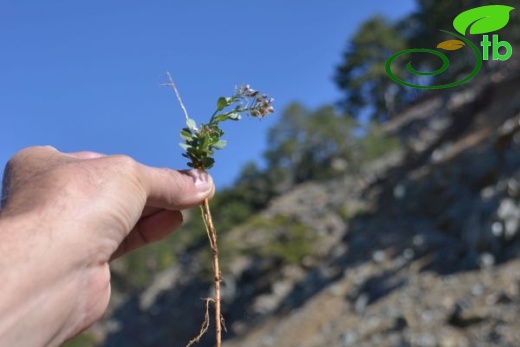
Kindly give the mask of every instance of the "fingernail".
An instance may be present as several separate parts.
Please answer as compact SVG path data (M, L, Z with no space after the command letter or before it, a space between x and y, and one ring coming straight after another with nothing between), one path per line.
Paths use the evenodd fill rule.
M195 186L197 190L201 193L205 193L211 189L211 178L207 172L200 170L194 169L186 172L189 175L194 179Z
M106 156L105 154L89 151L83 151L81 152L76 152L66 153L67 155L80 159L94 159Z

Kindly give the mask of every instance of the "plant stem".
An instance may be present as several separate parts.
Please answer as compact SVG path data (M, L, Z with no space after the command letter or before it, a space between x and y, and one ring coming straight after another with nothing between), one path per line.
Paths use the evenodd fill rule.
M189 116L185 107L180 96L180 94L173 80L172 76L170 72L167 72L167 77L168 75L169 82L167 85L171 86L178 100L186 119L187 121L189 118Z
M221 279L219 264L219 255L217 243L217 233L212 220L208 199L205 199L201 206L202 214L207 233L212 251L214 280L215 284L215 313L216 335L216 347L221 347L222 320L221 315L220 287Z

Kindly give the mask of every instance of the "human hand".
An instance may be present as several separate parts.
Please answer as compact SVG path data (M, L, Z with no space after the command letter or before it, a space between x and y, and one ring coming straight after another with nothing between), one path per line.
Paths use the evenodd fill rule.
M148 243L162 239L180 226L183 220L180 210L195 206L214 194L214 186L210 176L203 172L194 170L182 172L145 166L125 156L106 156L90 152L63 154L51 147L32 147L22 151L12 158L6 168L0 217L0 273L5 282L0 288L0 346L56 346L85 329L101 316L107 308L110 292L110 275L108 263L112 259Z

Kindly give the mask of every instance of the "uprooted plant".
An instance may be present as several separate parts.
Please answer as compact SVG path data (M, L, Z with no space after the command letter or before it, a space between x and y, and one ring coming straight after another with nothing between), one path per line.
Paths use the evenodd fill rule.
M172 87L178 99L185 116L186 126L180 132L180 137L185 142L179 145L186 151L182 155L190 160L188 166L201 170L211 169L215 162L213 157L214 151L225 147L227 143L222 138L224 133L219 124L228 120L239 121L243 113L260 119L274 112L272 105L274 99L251 88L247 85L237 87L232 97L219 97L216 108L208 123L203 123L198 126L195 121L189 117L170 73L166 73L170 82L165 84ZM219 262L219 254L217 242L217 232L213 223L208 198L201 205L202 216L212 253L212 265L214 277L215 298L206 300L206 315L200 333L188 343L187 347L197 343L209 327L209 318L208 309L210 301L214 303L216 332L216 347L221 347L221 340L223 321L221 310L220 290L221 276Z

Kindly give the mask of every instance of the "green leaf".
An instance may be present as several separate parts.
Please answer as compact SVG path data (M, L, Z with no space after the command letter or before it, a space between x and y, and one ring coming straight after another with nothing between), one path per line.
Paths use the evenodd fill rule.
M209 134L210 138L215 140L216 142L220 137L220 132L216 130L211 131Z
M179 145L182 149L187 151L190 147L191 149L191 146L187 144L183 143L179 143Z
M186 121L186 126L191 130L192 130L196 131L197 127L196 129L196 123L193 119L189 118Z
M225 140L219 140L219 141L213 144L212 147L216 149L222 149L227 145L227 141Z
M468 28L470 27L470 34L484 34L496 31L506 26L510 19L509 12L513 10L513 7L502 5L489 5L485 6L477 7L463 12L456 17L453 22L453 25L456 30L463 35L465 35Z
M224 108L228 106L232 103L232 98L220 97L217 102L217 111L220 111L224 109Z
M239 113L233 112L228 115L229 119L238 121L239 119L240 121L241 117Z
M201 138L200 143L200 148L202 149L206 149L208 147L209 143L209 138L205 136L206 137Z
M204 169L208 169L212 167L214 163L215 162L213 158L207 157L203 158L201 160Z
M185 141L188 141L192 139L192 135L191 131L187 128L181 130L180 135L181 139Z
M226 114L222 114L218 115L214 118L213 123L218 123L222 121L224 121L228 119L228 115Z

